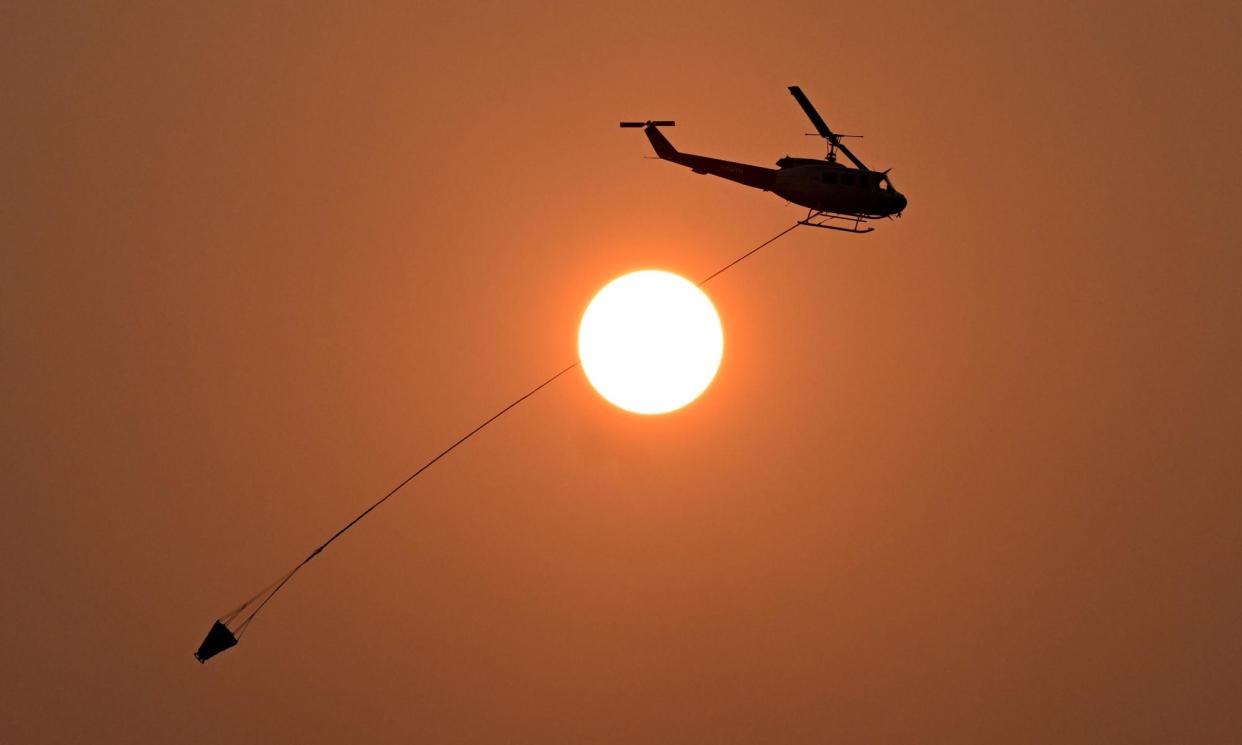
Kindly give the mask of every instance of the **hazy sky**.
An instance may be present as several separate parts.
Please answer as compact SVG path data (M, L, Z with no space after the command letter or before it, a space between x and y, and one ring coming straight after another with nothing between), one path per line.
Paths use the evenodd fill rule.
M1241 736L1242 437L1239 176L1242 171L1242 11L1238 3L753 3L408 3L173 4L10 2L0 12L3 183L0 282L4 422L0 597L9 630L0 646L0 740L8 743L421 742L463 743L1236 742ZM775 197L650 159L647 139L618 120L672 117L679 149L769 166L780 156L823 154L786 86L799 83L835 129L867 136L850 146L911 199L905 216L861 237L801 228L708 286L725 328L724 365L704 397L677 414L643 419L607 405L575 370L446 459L309 566L257 620L239 647L200 667L190 656L212 621L279 574L444 445L575 358L576 323L593 293L613 276L646 267L704 276L802 215Z

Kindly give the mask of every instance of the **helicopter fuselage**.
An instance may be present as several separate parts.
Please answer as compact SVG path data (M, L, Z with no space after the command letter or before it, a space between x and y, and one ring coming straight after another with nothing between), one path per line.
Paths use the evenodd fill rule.
M890 186L884 173L851 168L827 161L786 157L777 162L780 167L775 173L772 192L789 201L816 211L876 218L899 214L906 206L906 198Z

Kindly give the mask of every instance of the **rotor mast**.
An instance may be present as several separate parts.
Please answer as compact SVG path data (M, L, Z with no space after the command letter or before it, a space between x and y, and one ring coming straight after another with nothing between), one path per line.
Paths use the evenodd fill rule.
M820 136L828 142L830 147L828 161L835 161L835 150L839 149L858 169L865 171L871 170L840 141L843 136L833 133L799 86L790 86L788 89L804 111Z

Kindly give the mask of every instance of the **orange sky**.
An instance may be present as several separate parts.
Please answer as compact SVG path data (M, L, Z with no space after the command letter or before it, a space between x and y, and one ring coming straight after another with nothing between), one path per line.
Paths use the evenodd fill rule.
M10 631L0 649L0 741L18 743L257 742L631 743L644 742L1225 742L1240 736L1242 503L1238 215L1242 107L1239 5L1135 4L621 3L384 4L32 4L0 10L4 173L0 299L5 376L0 595ZM190 655L210 625L457 436L574 359L577 319L606 280L641 267L704 276L801 216L777 198L653 160L641 132L617 129L619 119L676 118L668 137L683 150L770 166L779 156L823 154L786 86L800 83L835 129L867 135L853 149L911 199L905 217L863 237L800 229L708 286L725 328L725 360L715 382L693 406L660 418L630 416L603 402L576 370L454 453L311 564L258 619L240 646L201 668Z

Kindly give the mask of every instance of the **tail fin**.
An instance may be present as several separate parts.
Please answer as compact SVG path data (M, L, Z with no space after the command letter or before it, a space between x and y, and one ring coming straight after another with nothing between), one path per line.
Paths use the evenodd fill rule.
M662 159L672 159L677 153L677 151L659 130L655 123L651 123L645 128L645 132L653 147L657 155Z
M670 159L677 154L677 151L659 131L660 126L675 126L675 121L659 120L650 120L643 122L621 122L620 127L625 128L644 128L647 136L651 142L656 153L661 159Z

